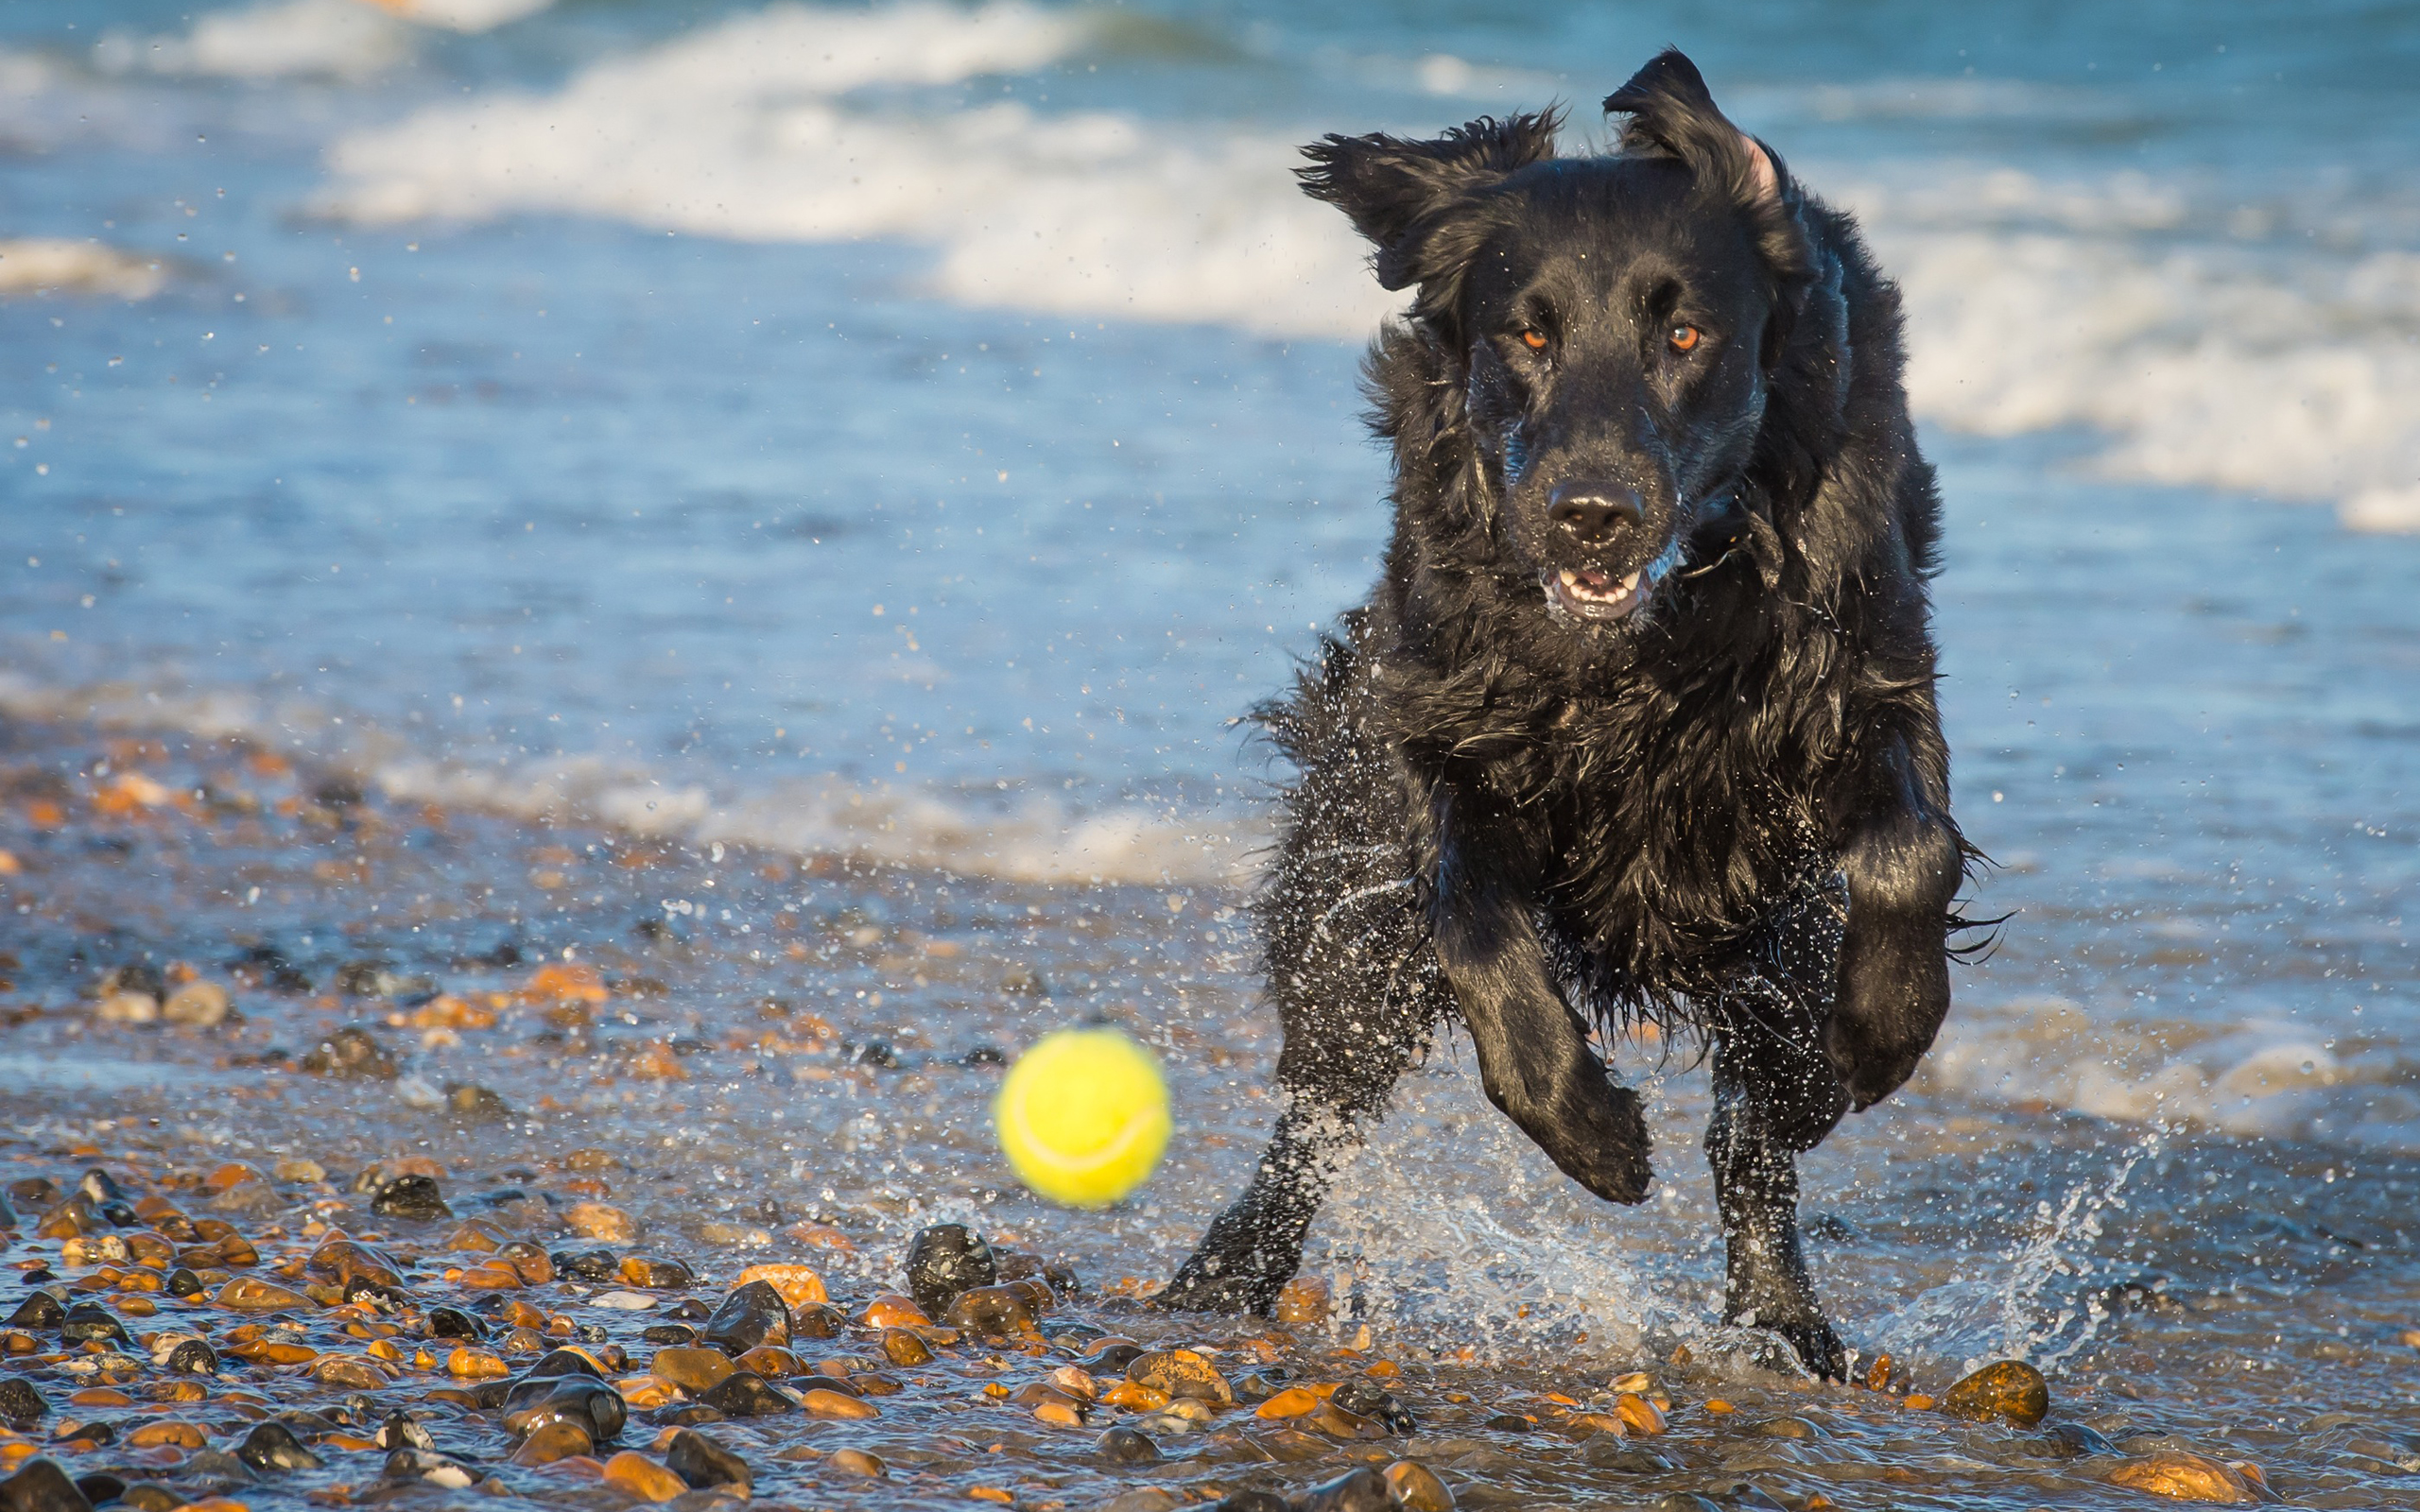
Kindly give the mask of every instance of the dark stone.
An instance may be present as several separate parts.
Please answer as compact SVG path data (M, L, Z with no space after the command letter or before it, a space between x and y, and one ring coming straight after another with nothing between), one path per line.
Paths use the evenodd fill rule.
M1005 1051L996 1046L986 1043L975 1046L962 1056L959 1063L968 1067L1000 1066L1007 1064L1009 1058Z
M164 1486L149 1482L138 1482L125 1487L120 1498L122 1503L140 1512L171 1512L187 1503L187 1499Z
M676 1435L666 1455L666 1466L691 1486L699 1489L726 1485L737 1486L742 1495L752 1495L752 1474L745 1461L736 1453L704 1435L684 1429Z
M642 1342L660 1347L692 1347L698 1344L700 1336L697 1330L685 1324L661 1324L648 1327L641 1332Z
M37 1219L37 1228L46 1228L62 1221L73 1226L77 1232L86 1234L95 1232L107 1226L107 1222L91 1200L78 1192L62 1198L43 1211Z
M1334 1404L1344 1410L1383 1424L1392 1435L1407 1435L1416 1432L1417 1424L1412 1415L1389 1394L1365 1378L1352 1378L1343 1383L1331 1398Z
M1483 1426L1494 1431L1517 1434L1528 1433L1532 1425L1527 1418L1516 1414L1496 1414L1485 1419Z
M1141 1464L1157 1462L1162 1456L1157 1444L1144 1433L1126 1427L1111 1427L1097 1439L1096 1451L1104 1460L1118 1464Z
M690 1267L679 1260L649 1257L633 1257L623 1263L627 1268L638 1270L644 1278L634 1283L656 1289L674 1289L686 1287L695 1283L695 1274Z
M65 1320L66 1310L58 1298L45 1292L37 1290L27 1296L7 1320L7 1326L13 1329L50 1332L57 1331Z
M24 1177L9 1183L6 1190L9 1199L15 1203L36 1209L47 1208L62 1200L66 1194L46 1177Z
M170 1272L164 1284L164 1289L168 1295L181 1298L186 1298L202 1294L207 1289L195 1272L190 1268L180 1266Z
M20 1376L0 1377L0 1418L21 1430L43 1418L50 1410L47 1401L30 1382Z
M849 1062L889 1070L900 1070L904 1063L895 1047L886 1040L876 1039L859 1042L843 1042L842 1049L844 1057Z
M1294 1512L1294 1505L1283 1497L1263 1489L1244 1488L1230 1493L1216 1503L1211 1512Z
M828 1339L840 1337L848 1326L848 1319L837 1308L827 1303L810 1303L803 1307L793 1309L791 1314L791 1334L793 1341L811 1339Z
M468 1083L450 1083L443 1089L447 1111L456 1121L467 1123L490 1123L507 1121L513 1116L513 1110L499 1093L483 1086Z
M1033 1314L1023 1292L1014 1285L971 1287L957 1294L940 1318L942 1325L989 1335L1006 1335L1028 1332L1034 1329Z
M90 1340L114 1341L129 1349L132 1349L132 1341L123 1324L104 1307L97 1304L84 1303L66 1309L59 1330L64 1339L80 1342Z
M171 1374L214 1375L218 1371L219 1363L213 1348L204 1340L195 1338L182 1341L173 1347L164 1363L164 1369Z
M482 1342L487 1336L487 1327L475 1314L458 1308L441 1305L429 1309L424 1317L426 1335L431 1338L460 1338Z
M397 1411L389 1416L373 1438L379 1448L390 1451L401 1449L434 1450L433 1438L424 1425L406 1413Z
M585 1376L568 1375L527 1380L515 1384L504 1400L503 1427L516 1437L525 1437L554 1422L565 1422L582 1430L593 1442L601 1443L619 1435L628 1417L627 1404L616 1389L602 1381Z
M1593 1468L1637 1474L1665 1473L1675 1468L1670 1461L1651 1450L1628 1444L1620 1435L1607 1433L1591 1436L1582 1446L1582 1458Z
M1304 1491L1294 1503L1301 1512L1394 1512L1400 1505L1392 1488L1378 1469L1364 1467Z
M593 1380L603 1380L603 1373L584 1355L572 1349L555 1349L543 1355L524 1373L524 1382L569 1377L583 1377Z
M702 1332L706 1343L735 1356L760 1346L786 1346L791 1335L789 1309L770 1283L759 1280L735 1289L709 1316Z
M558 1252L550 1255L550 1262L559 1275L582 1281L599 1283L614 1280L618 1278L619 1260L611 1250L599 1248L576 1252Z
M143 1221L132 1204L120 1199L98 1203L96 1211L115 1228L130 1228L144 1227Z
M1000 1278L995 1258L988 1243L960 1224L940 1224L921 1228L911 1239L905 1267L909 1293L928 1316L940 1318L952 1300L968 1289L995 1285Z
M2083 1457L2115 1453L2118 1448L2101 1434L2087 1425L2072 1422L2062 1422L2050 1426L2046 1432L2045 1438L2062 1457Z
M1271 1366L1247 1373L1230 1383L1238 1402L1253 1405L1266 1400L1288 1388L1290 1374L1282 1366Z
M1133 1361L1149 1351L1145 1347L1131 1340L1120 1338L1111 1338L1101 1342L1095 1351L1076 1362L1083 1368L1096 1376L1122 1374Z
M76 1190L96 1205L113 1202L130 1202L130 1196L103 1167L90 1168L82 1175Z
M356 1078L392 1080L400 1074L399 1062L370 1029L360 1025L348 1025L334 1032L302 1057L299 1068L307 1073Z
M697 1397L699 1401L732 1418L779 1415L798 1410L798 1401L755 1372L743 1370L735 1373Z
M27 1461L12 1475L0 1482L0 1512L91 1512L92 1503L58 1461L41 1455Z
M406 1001L435 996L440 986L428 976L397 972L389 962L373 959L363 959L345 963L337 970L336 984L339 990L349 996Z
M118 1475L105 1471L95 1471L76 1477L75 1485L90 1503L96 1506L121 1501L127 1489L127 1483Z
M391 1483L398 1482L424 1481L454 1489L465 1488L479 1481L477 1473L458 1461L431 1450L406 1447L394 1450L389 1453L382 1470L382 1479Z
M703 1303L693 1297L684 1297L671 1306L663 1310L660 1315L669 1320L686 1322L702 1322L712 1315L711 1311Z
M452 1211L443 1200L440 1185L435 1178L422 1175L398 1176L381 1185L372 1202L372 1211L385 1216L412 1220L428 1221L454 1216Z
M220 1494L253 1484L255 1479L249 1466L233 1454L215 1449L204 1449L186 1459L176 1470L177 1479L187 1484L202 1496Z
M302 1443L285 1423L268 1419L255 1425L234 1451L235 1456L257 1471L307 1469L321 1468L325 1462Z

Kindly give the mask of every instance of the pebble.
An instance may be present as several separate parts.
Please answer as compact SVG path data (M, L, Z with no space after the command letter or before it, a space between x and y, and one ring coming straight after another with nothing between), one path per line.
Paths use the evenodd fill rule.
M271 1420L256 1424L234 1451L235 1457L257 1471L320 1469L326 1462L302 1443L285 1424Z
M930 1315L909 1297L896 1295L884 1295L872 1299L857 1320L866 1327L877 1329L928 1327L932 1322Z
M790 1337L790 1316L787 1304L772 1285L760 1280L736 1286L706 1319L700 1333L705 1342L735 1355L763 1345L786 1346Z
M1126 1376L1130 1382L1166 1393L1171 1399L1186 1398L1209 1401L1222 1407L1232 1405L1235 1400L1231 1385L1204 1356L1189 1349L1149 1352L1136 1357L1127 1367Z
M1649 1436L1662 1435L1668 1431L1667 1415L1651 1400L1639 1393L1626 1391L1616 1396L1616 1415L1631 1434Z
M941 1224L921 1228L911 1239L905 1266L909 1291L918 1306L931 1315L942 1313L958 1295L970 1289L992 1286L1000 1279L996 1260L987 1242L960 1224Z
M2107 1478L2112 1484L2178 1500L2237 1504L2256 1502L2257 1498L2244 1473L2230 1465L2182 1451L2164 1451L2120 1464L2110 1470Z
M336 1031L302 1057L298 1067L305 1073L367 1079L393 1080L401 1074L398 1061L368 1028L352 1024Z
M678 1347L659 1349L649 1362L649 1372L684 1391L694 1394L710 1389L731 1376L736 1369L730 1357L717 1349Z
M780 1415L798 1410L800 1402L753 1371L737 1370L698 1397L697 1400L728 1418L737 1418ZM829 1392L810 1392L809 1397L837 1395Z
M12 1512L90 1512L91 1503L57 1461L46 1457L31 1458L0 1484L0 1504Z
M753 1476L744 1460L722 1444L694 1430L683 1428L675 1433L666 1452L666 1467L691 1487L700 1489L720 1486L734 1486L743 1497L752 1494Z
M804 1392L802 1404L810 1417L830 1419L864 1419L879 1417L879 1410L870 1403L842 1392L825 1388L814 1388Z
M1950 1415L1979 1420L2001 1418L2029 1428L2040 1422L2049 1410L2048 1384L2038 1369L2021 1361L2006 1360L1987 1366L1954 1383L1940 1400L1940 1410Z
M827 1302L828 1296L821 1279L815 1270L803 1264L769 1263L751 1265L740 1272L735 1281L741 1286L762 1282L771 1287L786 1306L792 1309ZM685 1274L686 1267L682 1267L685 1277L683 1280L652 1282L658 1285L683 1285L688 1283Z
M1412 1460L1399 1460L1388 1466L1383 1473L1386 1483L1407 1512L1454 1512L1455 1501L1450 1490L1437 1474L1426 1466Z
M1015 1283L970 1288L958 1294L942 1316L943 1325L994 1336L1032 1332L1035 1326L1027 1295Z
M545 1424L527 1435L510 1456L512 1463L524 1466L544 1466L574 1456L592 1454L595 1447L589 1435L577 1424L569 1421L553 1421Z
M1158 1445L1147 1435L1124 1426L1115 1426L1104 1431L1096 1441L1096 1452L1104 1459L1115 1464L1138 1464L1154 1463L1162 1458Z
M670 1501L690 1489L688 1484L672 1471L635 1452L626 1450L616 1453L604 1463L603 1477L607 1483L646 1501L656 1503Z
M226 1020L231 1010L231 1000L225 988L215 982L197 979L177 988L160 1006L160 1018L168 1022L197 1028L216 1027Z
M372 1212L386 1216L415 1221L431 1221L454 1216L452 1211L443 1200L440 1184L434 1177L417 1173L395 1176L377 1189L371 1205Z
M1374 1468L1365 1467L1307 1489L1293 1501L1298 1512L1388 1512L1399 1504L1393 1490L1384 1474Z
M888 1467L883 1460L872 1452L852 1448L837 1451L828 1461L832 1468L846 1474L865 1478L887 1478Z
M582 1201L570 1206L562 1214L563 1225L580 1237L607 1244L628 1244L636 1241L640 1228L635 1219L624 1210L595 1201Z
M1295 1326L1314 1326L1325 1323L1331 1310L1331 1287L1323 1277L1297 1276L1281 1288L1271 1313L1278 1323Z
M284 1286L251 1277L238 1277L222 1285L213 1298L216 1306L238 1312L316 1311L316 1305L307 1296Z

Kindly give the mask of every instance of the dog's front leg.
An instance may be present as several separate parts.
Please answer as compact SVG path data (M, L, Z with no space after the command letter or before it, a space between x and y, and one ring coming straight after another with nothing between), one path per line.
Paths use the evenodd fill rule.
M1883 1100L1906 1081L1935 1038L1951 1004L1946 938L1954 898L1963 875L1965 850L1947 811L1945 759L1936 731L1928 743L1896 736L1878 745L1877 757L1853 791L1840 862L1849 891L1848 915L1839 961L1837 1003L1824 1041L1826 1053L1858 1110Z
M1568 1176L1607 1200L1633 1204L1644 1199L1651 1177L1649 1136L1636 1092L1615 1082L1587 1045L1585 1025L1564 1001L1547 974L1544 952L1531 920L1530 886L1542 872L1541 858L1526 851L1517 823L1447 790L1431 807L1434 880L1430 923L1441 964L1475 1041L1485 1094Z

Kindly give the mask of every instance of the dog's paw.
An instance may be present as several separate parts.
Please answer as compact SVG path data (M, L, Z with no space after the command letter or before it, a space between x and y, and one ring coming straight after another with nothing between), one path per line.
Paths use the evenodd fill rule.
M1194 1255L1179 1270L1174 1278L1152 1300L1155 1306L1170 1311L1238 1314L1267 1313L1287 1278L1270 1279L1244 1267L1224 1262L1224 1257Z
M1600 1091L1573 1111L1568 1139L1549 1151L1564 1171L1600 1198L1631 1206L1644 1200L1653 1178L1650 1158L1651 1141L1640 1098L1635 1091L1606 1080L1599 1084Z
M1788 1341L1808 1371L1821 1381L1844 1382L1847 1365L1845 1349L1827 1321L1818 1314L1795 1322L1774 1325L1772 1330Z

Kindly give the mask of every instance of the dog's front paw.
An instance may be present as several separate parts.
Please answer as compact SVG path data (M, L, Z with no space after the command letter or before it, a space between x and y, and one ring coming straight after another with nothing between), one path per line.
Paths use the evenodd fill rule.
M1836 1382L1846 1380L1846 1351L1828 1321L1819 1314L1795 1322L1774 1325L1772 1330L1789 1342L1807 1370L1819 1380Z
M1644 1200L1651 1183L1651 1143L1641 1100L1634 1090L1605 1080L1599 1084L1599 1094L1589 1098L1577 1112L1570 1137L1559 1149L1550 1147L1559 1166L1591 1192L1607 1200L1631 1206Z
M1272 1279L1215 1254L1199 1253L1188 1259L1167 1286L1152 1299L1155 1305L1172 1311L1243 1314L1268 1312L1288 1277Z

